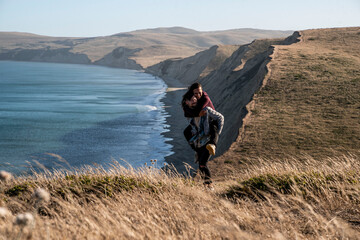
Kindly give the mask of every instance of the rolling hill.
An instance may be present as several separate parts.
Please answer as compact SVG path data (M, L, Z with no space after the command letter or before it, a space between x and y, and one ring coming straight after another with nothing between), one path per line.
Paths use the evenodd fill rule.
M219 44L244 44L258 38L265 38L284 37L290 35L292 31L279 31L252 29L238 29L222 31L202 32L179 27L161 28L141 30L130 32L116 34L108 36L85 38L63 38L42 36L26 33L0 32L0 60L38 61L57 62L73 62L85 64L92 63L139 70L155 64L170 58L181 58L190 56L200 51ZM132 61L134 64L127 64Z

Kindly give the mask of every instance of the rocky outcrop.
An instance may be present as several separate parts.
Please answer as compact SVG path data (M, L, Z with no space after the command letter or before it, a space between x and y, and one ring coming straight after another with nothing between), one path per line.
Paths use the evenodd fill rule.
M26 61L46 62L63 63L88 64L91 63L90 59L84 54L70 52L71 48L52 49L48 48L42 49L16 49L5 51L0 53L0 60Z
M200 75L204 70L209 63L214 57L216 53L218 46L214 46L209 49L198 53L193 56L183 59L175 60L177 59L169 59L147 68L145 72L168 79L171 78L178 79L185 84L189 84L195 81Z
M164 79L171 86L170 78L175 78L186 86L198 80L203 85L203 89L208 93L212 100L216 109L224 115L225 119L225 123L224 127L217 150L217 155L223 154L237 138L242 124L242 120L247 113L246 106L260 87L268 71L267 65L271 58L270 56L273 52L273 45L286 45L294 43L298 41L299 33L295 32L293 35L285 39L265 40L257 40L245 45L237 46L230 56L226 59L221 61L216 61L213 59L217 56L216 51L220 48L217 46L213 47L194 56L180 60L168 60L148 68L147 71ZM189 151L189 147L179 151L167 158L174 158L183 159L183 153ZM208 69L210 63L212 64L210 73L204 74L203 70ZM169 162L176 162L171 160Z
M146 72L154 75L159 76L164 79L178 79L184 84L188 85L194 82L199 78L202 78L206 76L214 70L218 68L226 59L230 57L234 50L238 48L238 46L220 46L216 45L206 50L199 52L193 56L183 59L169 59L149 67L145 70Z
M139 48L135 49L131 49L123 47L119 47L115 49L110 53L106 55L101 59L97 61L94 62L94 64L98 65L114 67L129 69L137 70L141 70L143 69L141 65L136 63L136 61L132 59L129 58L133 56L134 56L135 53L140 51L143 49Z
M248 45L242 46L228 59L224 63L219 69L213 72L207 77L200 79L204 89L206 90L213 100L215 106L224 116L226 120L223 131L221 141L218 147L218 154L224 153L237 138L243 119L247 113L246 106L250 101L252 97L259 88L267 72L266 65L270 60L269 55L271 55L273 48L269 45L268 50L257 54L246 62L241 70L237 71L235 69L243 63L246 54L251 50Z

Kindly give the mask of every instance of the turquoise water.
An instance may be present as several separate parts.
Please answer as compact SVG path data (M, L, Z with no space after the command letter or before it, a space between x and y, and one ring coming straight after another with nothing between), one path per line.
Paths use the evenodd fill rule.
M165 122L166 115L160 100L165 94L166 85L163 81L151 75L136 71L86 65L22 62L0 61L0 169L17 173L28 171L30 167L44 166L51 169L70 165L76 167L100 164L106 166L114 160L119 161L125 161L135 167L141 166L152 159L158 159L160 165L164 162L164 157L171 154L171 147L161 133L167 130Z

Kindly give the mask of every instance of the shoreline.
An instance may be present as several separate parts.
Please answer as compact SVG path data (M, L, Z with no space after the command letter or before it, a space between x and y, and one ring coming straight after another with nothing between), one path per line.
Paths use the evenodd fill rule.
M21 94L21 98L17 98L20 108L16 110L26 108L31 110L31 118L20 114L15 116L9 115L21 124L24 120L38 123L36 126L28 124L36 134L27 137L32 145L29 147L21 142L19 137L9 137L13 142L14 147L6 149L0 162L0 170L5 170L17 175L31 175L29 168L40 170L45 168L49 170L60 169L80 168L87 165L102 165L107 169L114 159L125 164L129 163L136 168L141 167L152 159L161 158L161 162L166 162L166 155L172 154L172 145L167 145L165 149L153 147L164 145L164 141L158 143L159 139L152 139L154 136L158 138L163 136L161 129L152 128L152 124L145 125L149 134L148 145L139 148L139 153L144 153L137 157L136 152L125 154L126 142L116 141L125 135L118 134L124 131L110 131L116 128L120 129L124 121L120 117L121 110L109 100L99 100L99 104L110 102L107 106L115 106L110 108L111 113L119 112L119 114L109 115L102 105L93 106L88 112L80 110L87 108L87 101L83 101L79 108L77 124L66 124L68 120L75 118L73 114L62 109L68 106L62 103L64 99L72 105L76 104L77 97L57 97L56 102L58 109L48 108L44 99L39 99L39 108L29 108L30 104L22 101L27 95ZM121 75L128 76L134 76L134 80L142 78L153 81L154 75L148 74L143 71L115 68L110 68L106 66L95 66L79 64L20 61L0 61L2 69L8 69L12 71L4 71L4 80L14 75L19 83L26 82L30 86L38 81L46 85L48 102L55 102L50 100L58 93L65 95L66 88L60 87L68 83L68 79L73 79L73 74L81 77L80 81L91 78L95 74L102 73L122 79ZM163 79L159 79L149 85L149 89L155 88L161 90L160 97L157 91L140 98L131 114L144 114L150 117L149 120L156 120L155 115L148 114L152 109L153 105L162 110L161 122L154 124L160 127L165 123L168 112L163 108L164 104L161 98L165 97L168 86ZM120 97L123 84L115 82L117 87L111 87L111 97L115 89L115 96ZM81 89L74 85L69 85L76 96L84 96L81 92L87 85L82 84ZM27 72L29 68L36 77L29 82L23 74ZM49 121L32 120L38 116L37 110L41 110L41 114ZM59 79L53 77L61 72L66 72L67 76ZM18 90L10 90L11 96L20 96ZM56 129L53 124L55 120L55 114L61 114L61 120L57 117ZM66 165L59 162L60 156L67 161ZM56 83L59 87L55 88L46 82ZM17 71L11 69L21 69L22 75L16 74ZM102 79L96 77L99 84L104 84ZM8 84L6 80L1 86L7 88ZM59 126L64 128L60 131L55 131ZM103 89L108 89L106 82ZM43 76L47 76L46 80L42 80ZM93 95L90 90L86 94ZM64 111L53 114L54 111ZM146 86L148 82L140 84ZM135 88L143 88L143 86L138 86ZM52 129L50 135L48 129ZM8 136L6 131L4 136ZM4 120L3 124L8 123ZM7 108L2 110L7 111Z
M183 135L183 131L188 124L187 120L184 116L181 106L181 100L184 93L186 92L187 88L184 84L175 79L165 78L158 77L163 80L167 86L166 94L160 101L164 103L164 108L167 114L166 119L166 124L169 125L169 131L162 133L163 137L171 139L166 142L172 145L172 150L173 154L165 157L165 162L175 167L178 172L182 174L188 172L187 167L184 165L189 165L193 168L195 168L194 157L194 152L189 146Z
M160 79L166 84L166 89L164 97L158 100L164 104L163 108L166 112L165 121L168 126L169 124L168 131L160 134L169 140L164 141L171 145L172 154L163 158L167 164L174 166L179 173L184 173L188 172L185 166L187 164L193 168L197 168L194 162L194 153L183 136L183 131L189 123L184 116L181 106L181 100L183 95L186 91L188 86L185 85L176 79L170 78L163 78L153 73L143 70L137 70L120 68L120 69L134 71L148 74ZM101 65L78 63L47 62L22 61L10 60L0 60L2 62L14 62L37 63L63 64L68 65L82 65L91 67L93 66L97 67L114 68L119 69L118 67L105 66Z

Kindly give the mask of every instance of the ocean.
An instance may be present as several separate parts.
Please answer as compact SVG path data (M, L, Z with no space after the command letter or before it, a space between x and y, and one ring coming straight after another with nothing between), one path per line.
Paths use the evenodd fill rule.
M136 71L89 65L25 62L0 61L0 170L5 170L17 174L26 173L43 168L52 169L75 167L76 168L86 165L101 165L106 168L115 161L136 168L150 162L151 159L157 159L157 165L162 166L165 157L172 154L170 145L162 133L169 130L165 122L166 114L161 101L165 94L166 84L160 79L148 74Z

